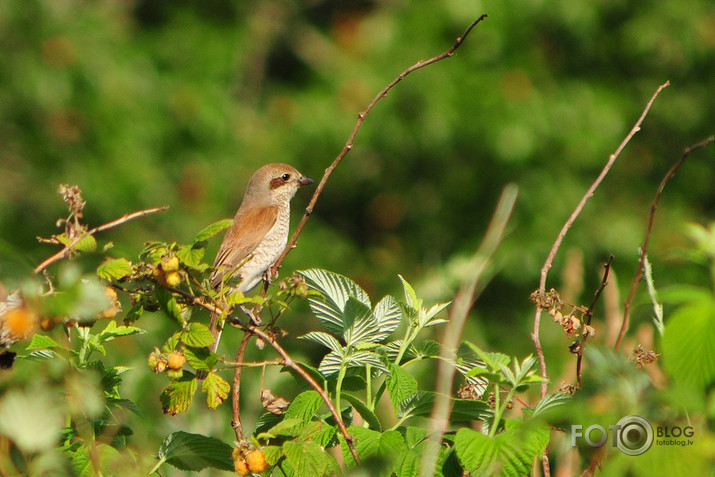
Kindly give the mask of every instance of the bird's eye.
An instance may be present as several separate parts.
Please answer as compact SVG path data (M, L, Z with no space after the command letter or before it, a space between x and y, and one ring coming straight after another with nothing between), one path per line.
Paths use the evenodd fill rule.
M291 175L288 173L286 173L281 176L282 180L287 181L291 178Z

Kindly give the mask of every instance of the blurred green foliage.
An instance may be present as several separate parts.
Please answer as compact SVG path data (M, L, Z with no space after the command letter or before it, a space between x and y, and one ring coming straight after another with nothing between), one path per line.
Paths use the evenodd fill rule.
M169 212L127 224L103 237L116 243L115 255L137 256L146 240L188 241L204 226L234 213L250 173L267 162L289 162L317 180L344 144L357 116L378 90L409 65L443 51L482 13L490 14L453 58L419 71L392 90L367 119L350 154L332 176L295 250L283 265L284 275L297 268L322 267L350 276L375 297L395 292L395 274L402 273L431 301L452 299L465 260L477 246L502 186L513 181L521 189L510 232L497 257L498 273L479 301L465 333L468 338L512 355L531 350L529 292L536 287L540 268L560 227L607 159L627 133L657 86L670 80L645 121L567 237L550 276L553 286L568 285L569 263L582 267L583 284L574 286L573 302L589 302L600 278L600 264L615 253L613 281L625 288L633 275L650 201L660 180L685 147L714 132L715 8L710 0L628 2L624 0L491 2L470 0L404 2L156 0L90 2L78 0L2 0L0 10L0 279L11 289L55 250L34 240L58 232L54 225L65 209L55 192L59 183L79 184L87 200L86 221L95 226L134 210L169 204ZM709 274L682 264L676 252L686 243L682 225L687 221L705 222L715 217L713 147L690 157L667 187L658 211L650 251L657 286L686 282L703 285ZM167 419L159 415L158 383L145 372L125 375L126 393L141 390L147 432L135 437L154 448L168 429L187 428L207 434L225 428L226 413ZM147 354L171 325L159 317L145 324L147 341L121 349L142 367ZM555 377L571 362L558 329L545 322L543 339ZM290 332L295 337L314 327L304 307ZM649 306L634 308L632 329L650 321ZM304 191L294 202L296 220L309 194Z

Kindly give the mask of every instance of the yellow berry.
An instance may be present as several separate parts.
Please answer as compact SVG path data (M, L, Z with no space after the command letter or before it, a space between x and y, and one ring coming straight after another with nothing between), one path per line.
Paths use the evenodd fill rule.
M256 449L249 452L246 456L246 462L250 471L259 474L264 472L268 468L268 464L263 453L260 449Z
M161 262L161 268L166 272L170 272L179 270L179 260L177 256L173 255Z
M112 318L120 311L121 307L116 291L111 287L105 287L104 292L110 303L110 307L101 312L101 316L104 318Z
M178 352L172 352L168 357L167 362L169 370L170 369L176 370L181 369L186 362L186 358L182 353Z
M170 286L171 287L175 287L179 285L181 281L181 276L178 272L174 271L173 271L166 274L166 285Z
M248 475L249 473L249 469L246 462L243 458L239 458L234 460L234 467L237 474L244 477Z
M12 342L20 341L28 339L36 332L38 321L37 316L29 309L25 305L11 310L6 313L4 320L0 318L0 335L7 338Z

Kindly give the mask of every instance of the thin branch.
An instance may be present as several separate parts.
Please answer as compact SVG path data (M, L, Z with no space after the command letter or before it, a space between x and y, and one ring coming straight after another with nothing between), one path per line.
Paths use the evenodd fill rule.
M584 321L585 325L590 325L592 319L595 306L601 294L605 288L608 282L608 278L612 261L614 256L610 255L604 266L604 271L600 285L596 292L589 308L584 314ZM577 377L577 386L580 390L582 383L582 361L585 344L589 335L584 332L580 345L577 357L576 375Z
M391 89L408 75L415 71L452 56L465 40L474 27L488 16L484 14L473 22L448 50L427 60L421 60L403 71L375 96L365 109L358 114L358 118L346 143L339 154L325 171L308 205L302 218L281 255L273 266L271 275L278 269L288 253L296 246L297 239L314 209L315 205L332 173L342 160L353 148L355 138L365 119L379 101L386 96Z
M633 280L631 284L630 292L624 305L624 312L622 324L617 341L614 346L615 350L619 350L626 332L628 328L630 312L633 300L639 284L643 276L643 269L646 258L649 241L654 223L654 218L657 207L665 186L668 181L673 177L678 169L691 153L707 146L715 142L715 136L711 136L692 146L686 148L680 158L670 168L661 181L657 190L651 206L644 240L640 248L640 260Z
M291 368L297 373L320 395L337 424L339 429L346 441L349 449L356 463L360 463L360 458L354 445L353 438L349 433L339 412L333 404L327 391L315 381L313 377L307 372L297 363L293 359L287 351L277 342L273 336L257 326L250 324L244 324L238 321L236 324L254 334L273 347L276 352L283 358L286 366Z
M457 349L468 314L483 286L482 282L489 263L502 239L518 195L518 188L512 184L505 187L480 246L470 261L471 274L463 280L457 293L450 311L449 322L443 340L441 358L438 364L435 403L431 416L431 439L440 445L428 448L422 459L420 475L425 477L434 475L442 440L448 426L451 401L450 397L454 380L455 364L457 357Z
M240 445L245 441L245 439L242 428L240 414L240 401L239 397L240 385L240 380L243 368L244 367L238 366L234 369L234 374L232 390L232 411L233 415L232 422L232 426L235 432L236 438ZM236 359L236 363L241 363L245 354L246 349L251 336L252 336L249 332L245 332L237 352Z
M593 195L595 191L610 170L615 161L629 141L640 129L641 124L659 93L670 84L667 82L660 85L647 104L640 117L634 126L613 154L611 154L607 163L604 167L599 175L590 187L560 231L542 268L539 289L540 294L545 294L547 276L561 244L566 234L582 211L586 203ZM538 305L535 310L533 331L531 336L534 343L539 360L541 372L541 376L545 379L541 386L541 396L543 397L547 394L548 377L544 353L540 342L539 333L541 312L542 310Z
M54 263L66 257L80 241L88 237L109 229L116 227L134 219L146 216L154 213L166 211L169 206L163 206L137 211L123 216L115 220L99 226L92 229L83 234L76 237L61 250L44 261L34 269L34 273L39 274L49 266Z

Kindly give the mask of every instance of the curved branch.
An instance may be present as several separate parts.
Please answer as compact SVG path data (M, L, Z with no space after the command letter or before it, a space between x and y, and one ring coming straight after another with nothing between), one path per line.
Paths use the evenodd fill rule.
M353 147L354 141L365 119L379 101L386 96L391 89L408 75L415 71L452 56L465 40L474 27L488 16L484 13L468 27L462 36L458 37L453 45L446 51L427 60L420 60L402 72L377 94L364 110L358 114L358 118L346 143L339 154L325 171L308 205L302 218L281 255L273 266L272 271L276 271L289 252L296 246L297 240L313 210L315 205L323 190L327 181L334 170Z
M640 248L640 259L630 290L628 297L624 305L624 314L622 323L618 338L614 346L615 350L619 350L628 327L631 307L638 286L642 278L644 265L647 255L647 250L654 221L655 212L666 183L674 176L677 170L689 155L696 150L706 147L715 141L715 136L711 136L695 145L686 148L679 160L674 163L663 178L657 190L650 208L649 218L643 243Z

